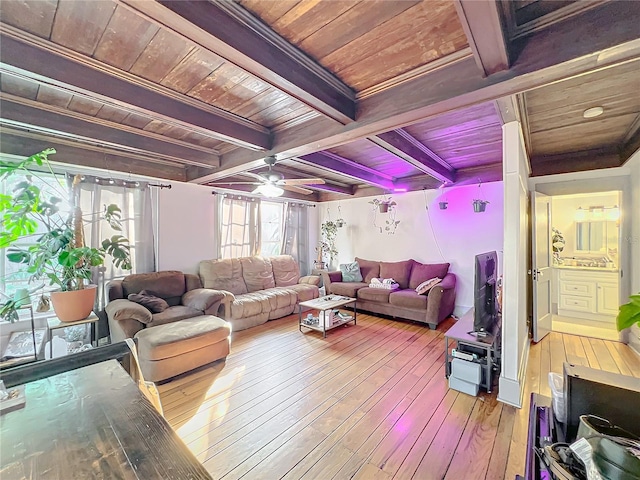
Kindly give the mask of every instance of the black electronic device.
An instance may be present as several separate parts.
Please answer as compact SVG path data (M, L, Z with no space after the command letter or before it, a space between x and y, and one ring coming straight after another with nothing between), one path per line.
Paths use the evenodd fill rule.
M581 415L593 415L601 417L639 437L640 435L640 378L593 369L588 367L564 363L564 389L567 417L565 427L567 441L572 442L576 437Z
M498 313L496 293L497 281L497 253L493 251L476 255L475 260L474 301L474 323L473 330L478 335L494 334L498 326Z

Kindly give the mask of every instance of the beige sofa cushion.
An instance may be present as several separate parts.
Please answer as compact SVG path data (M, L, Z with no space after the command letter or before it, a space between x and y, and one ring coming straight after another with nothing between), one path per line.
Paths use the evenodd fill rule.
M413 260L406 260L408 261L394 262L380 262L380 278L386 279L388 278L392 278L399 284L401 289L406 289L409 285L409 280L412 268Z
M242 269L242 276L248 292L254 292L265 289L272 288L276 286L274 281L271 262L268 258L257 256L252 257L239 258Z
M357 298L359 299L378 302L381 303L387 303L389 300L389 296L392 290L387 289L366 287L361 289L357 293Z
M147 327L152 327L169 323L202 315L203 311L186 306L179 305L177 306L172 306L160 313L156 313L152 315L152 321L147 324Z
M199 274L204 288L228 291L236 295L240 295L248 292L245 282L242 275L242 267L239 259L226 259L224 260L204 260L199 263Z
M380 262L376 261L372 261L361 259L357 257L354 259L358 262L362 274L364 283L369 284L373 278L376 278L380 276Z
M294 291L297 295L299 302L302 302L314 299L319 297L319 289L317 285L307 284L299 284L290 286L284 288Z
M235 300L231 303L231 318L235 319L255 316L270 311L270 298L262 292L253 292L235 296Z
M296 304L298 300L296 292L289 287L274 287L276 288L266 289L261 292L269 299L270 311L288 307Z
M392 292L389 298L389 303L400 307L418 309L427 309L427 296L418 294L413 290L408 289Z
M231 332L229 324L218 317L208 315L186 319L179 322L142 330L136 334L139 356L148 360L158 360L177 356L187 352L212 345L227 338Z
M299 266L295 260L291 255L279 255L270 258L272 266L275 283L275 286L279 287L290 286L297 284L299 280L300 276Z

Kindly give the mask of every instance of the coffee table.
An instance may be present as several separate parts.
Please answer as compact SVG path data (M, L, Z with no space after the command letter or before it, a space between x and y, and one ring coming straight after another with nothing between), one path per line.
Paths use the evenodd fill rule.
M299 315L299 329L302 333L302 326L309 329L322 332L325 339L327 331L342 325L352 322L356 325L356 319L357 315L356 306L357 299L349 297L337 295L328 295L307 301L298 303ZM353 315L349 315L339 319L327 327L325 322L320 320L320 314L316 317L311 316L314 320L317 319L317 323L307 322L307 316L303 321L302 312L303 307L317 310L321 313L342 307L353 303Z

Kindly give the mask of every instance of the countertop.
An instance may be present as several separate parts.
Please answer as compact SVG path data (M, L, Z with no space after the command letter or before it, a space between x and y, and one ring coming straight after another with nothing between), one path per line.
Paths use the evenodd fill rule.
M561 269L574 270L592 271L611 272L617 272L619 268L615 267L608 268L606 267L592 267L586 266L558 265L554 265L553 268Z

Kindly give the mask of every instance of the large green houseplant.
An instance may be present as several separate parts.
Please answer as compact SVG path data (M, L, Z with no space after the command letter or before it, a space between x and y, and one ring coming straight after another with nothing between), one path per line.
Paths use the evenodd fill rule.
M56 180L47 157L55 153L55 149L47 149L17 163L0 162L0 178L7 180L17 177L10 195L0 194L0 248L6 249L8 261L23 265L32 282L45 280L62 292L72 292L73 296L52 293L52 302L57 315L62 321L74 321L87 317L93 308L96 292L95 286L88 285L92 268L103 265L106 255L112 256L115 267L127 270L131 269L129 240L120 235L115 235L102 241L101 247L95 248L84 245L84 227L87 222L79 206L79 188L81 176L74 177L72 186L66 189ZM113 204L104 207L98 221L106 221L115 231L121 231L121 209ZM20 305L19 300L9 299L0 308L0 319L13 321L18 318L16 310ZM65 312L68 307L76 306L83 301L83 308L78 312ZM69 213L61 212L64 195L68 197ZM52 175L41 175L42 170ZM86 217L95 218L93 212Z
M629 296L630 302L619 307L619 312L616 321L618 332L637 324L640 326L640 293Z

